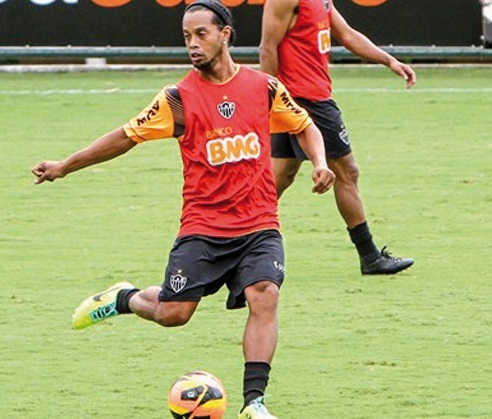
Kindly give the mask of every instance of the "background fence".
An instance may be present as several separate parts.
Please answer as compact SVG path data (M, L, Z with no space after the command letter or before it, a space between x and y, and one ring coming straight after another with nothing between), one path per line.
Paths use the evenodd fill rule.
M181 22L186 0L0 0L0 46L89 46L168 47L183 46ZM461 46L480 45L482 33L482 6L480 0L337 0L335 5L350 23L371 37L378 45L437 46ZM263 0L224 0L233 10L239 35L237 46L255 46L259 44ZM363 3L381 3L377 6L367 7Z

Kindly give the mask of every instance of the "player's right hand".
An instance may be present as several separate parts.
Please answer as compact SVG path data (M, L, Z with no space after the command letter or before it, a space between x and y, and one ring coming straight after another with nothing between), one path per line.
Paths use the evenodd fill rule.
M313 171L312 176L313 182L315 183L312 189L312 193L322 194L328 191L331 187L335 181L335 174L327 166L321 165L323 166L316 166Z
M66 174L63 169L63 162L59 161L44 161L37 164L31 171L36 177L34 184L40 184L46 181L53 182L55 179L64 177Z

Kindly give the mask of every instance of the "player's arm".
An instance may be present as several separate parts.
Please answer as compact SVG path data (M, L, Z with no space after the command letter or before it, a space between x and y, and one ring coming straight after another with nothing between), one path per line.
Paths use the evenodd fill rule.
M63 178L68 174L77 170L115 158L125 153L137 144L127 136L123 128L118 128L104 135L85 148L73 154L64 160L60 161L43 161L37 164L31 171L36 177L35 183L39 184L45 181L53 181L58 178Z
M260 50L260 67L263 72L276 76L278 71L278 46L291 26L293 20L295 16L294 12L298 4L299 0L267 0L264 6L262 18L262 32L259 50Z
M387 66L396 74L406 80L406 85L407 89L412 87L415 83L417 78L415 73L411 66L404 64L377 46L368 38L365 35L351 27L337 10L333 6L332 15L332 20L331 33L333 37L354 54L369 61Z
M45 181L53 181L58 178L62 178L70 173L114 158L124 154L140 142L177 136L181 135L184 130L183 111L179 93L175 86L166 86L154 98L150 104L135 117L122 127L108 133L104 135L85 148L75 153L63 161L42 161L31 170L36 177L35 183L39 184ZM173 111L168 101L173 102Z
M335 180L335 175L328 167L326 159L324 144L321 133L314 123L311 122L305 129L296 135L300 145L306 155L310 160L313 165L312 179L314 183L314 185L311 192L321 194L327 192L333 184Z

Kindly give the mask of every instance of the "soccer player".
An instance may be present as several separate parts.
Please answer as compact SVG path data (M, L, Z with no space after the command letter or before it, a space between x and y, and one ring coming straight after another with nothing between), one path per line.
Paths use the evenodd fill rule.
M144 141L175 137L179 140L184 176L182 218L177 239L170 253L163 284L140 290L126 282L118 283L106 290L84 300L73 314L73 328L81 329L116 315L131 313L166 327L181 326L190 320L202 297L215 293L225 284L230 292L226 306L232 309L248 306L249 313L244 334L243 347L245 360L244 381L244 405L239 417L251 419L274 419L262 402L277 341L277 310L279 290L284 278L284 253L277 212L277 198L270 154L270 133L288 131L298 136L301 145L313 164L313 192L321 194L327 191L334 182L334 173L328 168L321 134L305 111L297 106L281 83L271 76L234 63L229 53L229 42L233 41L234 33L230 11L216 0L198 0L186 8L183 19L183 31L186 46L194 68L176 85L168 85L157 95L147 108L125 125L106 134L88 146L62 161L42 161L32 169L38 183L53 181L79 169L117 157Z
M329 70L329 56L332 36L349 50L366 60L386 65L396 74L406 80L406 87L410 88L416 82L416 75L411 67L402 63L373 44L366 36L350 27L335 7L332 0L266 0L263 15L260 54L261 70L277 77L287 88L296 102L307 110L323 136L329 166L336 175L334 190L337 207L346 224L350 237L359 253L361 274L394 274L411 266L415 260L408 258L404 259L392 257L385 249L379 250L374 243L367 222L358 184L359 171L349 141L349 136L341 117L341 112L332 98L332 85ZM296 138L287 133L272 136L272 154L278 197L292 184L303 160L307 158L300 148Z

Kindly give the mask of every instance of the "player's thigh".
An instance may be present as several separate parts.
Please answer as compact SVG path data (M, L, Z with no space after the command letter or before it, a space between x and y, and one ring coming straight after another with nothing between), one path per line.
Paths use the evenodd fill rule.
M285 276L285 256L282 238L279 232L274 230L268 230L255 233L250 236L248 246L244 249L239 266L234 276L227 284L230 291L229 299L227 305L228 308L237 308L244 307L246 299L245 293L245 289L255 284L265 281L274 284L277 289L281 287Z
M277 182L281 179L287 179L291 181L294 179L300 168L302 161L296 158L272 158L272 162L275 179Z
M351 148L349 135L344 123L341 112L334 100L310 101L303 99L296 99L300 105L306 109L313 121L320 131L322 135L326 152L327 159L334 159L342 157L351 153Z
M185 236L177 239L170 253L164 281L159 297L160 301L199 301L203 296L211 294L218 291L225 282L224 271L226 270L219 264L215 263L214 249L217 245L212 238L208 238L204 236Z

